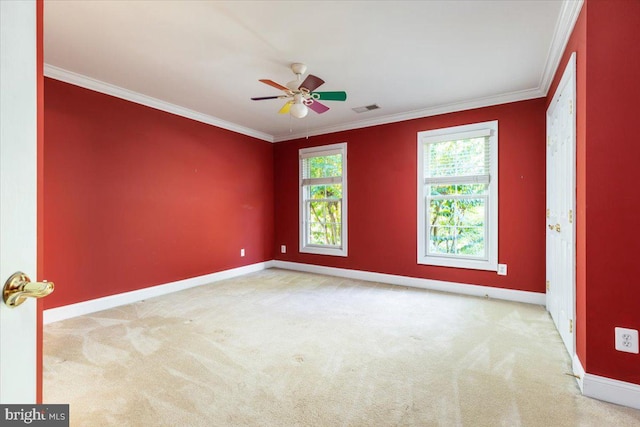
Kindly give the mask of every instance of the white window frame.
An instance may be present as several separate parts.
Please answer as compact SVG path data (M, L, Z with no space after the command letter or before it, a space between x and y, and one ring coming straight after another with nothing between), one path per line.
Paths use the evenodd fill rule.
M418 235L418 243L417 264L495 271L497 271L498 263L498 121L484 122L420 132L417 135L418 171L417 175ZM426 205L428 184L425 184L424 167L424 149L427 144L480 136L489 132L489 142L490 168L487 210L485 229L486 259L470 258L462 255L448 254L428 254L428 245L429 239L427 221L428 210Z
M300 225L299 230L299 252L306 253L347 257L347 238L348 234L347 225L347 202L348 198L347 187L347 143L339 143L335 144L301 149L299 151L299 221ZM303 159L310 157L334 155L337 154L342 154L342 178L340 183L342 187L341 218L341 246L337 247L318 245L312 245L307 243L305 201L305 186L303 182Z

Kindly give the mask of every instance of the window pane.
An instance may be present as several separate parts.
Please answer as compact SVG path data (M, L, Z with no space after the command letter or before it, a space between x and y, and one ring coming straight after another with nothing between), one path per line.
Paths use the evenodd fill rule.
M433 196L442 195L453 195L457 194L464 195L475 194L480 195L487 194L488 186L487 184L460 184L458 185L430 185L429 194Z
M463 185L456 185L457 194L465 195L468 194L474 194L478 195L487 194L488 188L488 184L467 184Z
M334 154L336 155L327 156L311 157L304 160L304 173L303 177L308 178L314 178L337 177L342 176L342 154Z
M456 194L456 186L452 185L431 185L430 188L429 194L432 195L451 195Z
M332 185L315 185L307 186L306 198L317 199L342 199L342 184L334 184Z
M431 230L429 242L429 252L437 254L448 254L453 253L454 235L453 227L441 226L434 226L429 229Z
M327 185L326 188L326 197L328 198L332 198L341 199L342 197L342 185L340 184L336 184L332 185Z
M427 149L425 167L428 167L424 177L466 176L471 175L484 175L488 174L489 166L489 156L488 151L489 145L485 137L462 140L441 142L427 144Z
M333 201L307 201L308 217L308 243L314 245L324 245L339 246L341 243L341 200Z
M441 199L437 200L431 200L430 205L430 215L431 225L450 226L455 225L454 220L455 220L454 213L454 201L451 199Z
M309 190L309 193L308 198L317 199L322 199L326 198L325 185L315 185L313 186L308 186Z
M428 204L429 214L429 252L437 254L449 254L464 255L476 257L485 257L486 198L458 198L456 199L431 199Z
M457 249L459 254L480 257L484 257L484 227L480 226L481 227L464 227L458 228L457 242Z

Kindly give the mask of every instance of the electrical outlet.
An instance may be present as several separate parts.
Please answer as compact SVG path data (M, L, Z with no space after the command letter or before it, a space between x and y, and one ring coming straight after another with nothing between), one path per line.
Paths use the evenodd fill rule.
M286 249L286 245L281 245L281 253L284 253L282 254L286 253L287 247Z
M245 256L245 250L244 248L240 250L240 256L243 257Z
M619 351L632 353L639 354L639 345L638 330L616 327L615 328L615 349Z
M507 275L507 265L505 264L498 264L498 268L497 273L499 275Z

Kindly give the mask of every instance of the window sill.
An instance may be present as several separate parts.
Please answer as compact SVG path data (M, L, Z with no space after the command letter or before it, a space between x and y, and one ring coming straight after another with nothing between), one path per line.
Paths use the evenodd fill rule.
M443 257L423 256L425 257L418 257L417 263L423 265L441 266L446 267L470 269L492 271L497 271L497 261L478 260Z
M321 255L338 256L347 257L347 252L346 248L334 248L314 247L308 246L306 247L302 247L298 250L302 253L317 254Z

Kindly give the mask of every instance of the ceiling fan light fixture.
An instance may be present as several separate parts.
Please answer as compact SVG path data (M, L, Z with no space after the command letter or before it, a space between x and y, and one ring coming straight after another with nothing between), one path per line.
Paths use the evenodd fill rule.
M307 70L306 65L301 63L294 63L289 66L296 76L296 80L290 81L285 86L269 79L259 79L259 81L272 87L281 90L284 94L273 96L252 97L251 100L255 101L273 99L287 99L286 104L277 112L280 114L289 114L293 117L301 119L307 116L310 109L318 114L322 114L330 109L318 100L341 101L345 101L347 96L345 91L313 92L326 82L322 79L310 73L303 81L301 77Z
M293 117L301 119L307 116L309 110L307 106L302 103L295 103L291 106L290 111L290 113Z
M293 117L301 119L307 116L309 108L305 105L305 101L301 93L296 93L294 96L294 102L290 109L290 113Z

